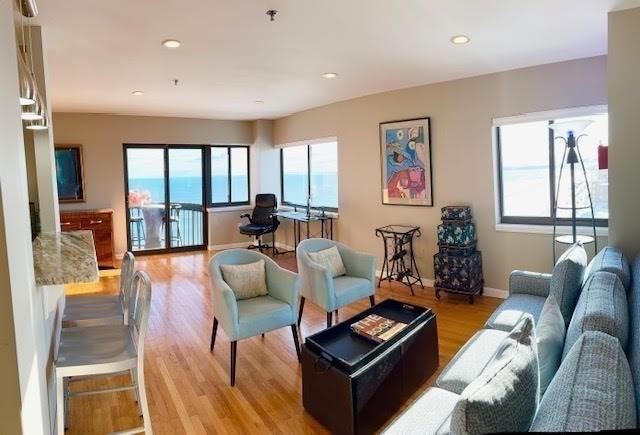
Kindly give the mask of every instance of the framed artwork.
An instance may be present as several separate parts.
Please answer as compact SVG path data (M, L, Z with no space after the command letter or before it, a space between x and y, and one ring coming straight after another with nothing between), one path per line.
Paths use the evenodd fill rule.
M63 203L80 202L85 202L84 177L82 159L82 149L80 145L55 145L55 158L57 185L59 202Z
M382 200L383 204L417 206L433 206L433 196L430 127L430 117L423 118L380 123Z

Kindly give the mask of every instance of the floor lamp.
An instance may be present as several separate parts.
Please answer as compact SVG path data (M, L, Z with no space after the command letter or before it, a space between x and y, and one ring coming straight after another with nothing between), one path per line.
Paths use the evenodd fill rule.
M556 243L567 245L579 242L583 244L594 243L595 252L598 253L595 222L592 198L585 167L578 145L580 139L585 136L584 132L588 126L592 124L593 120L580 120L578 121L568 121L551 124L549 126L553 133L555 138L563 141L565 145L559 174L553 211L553 259L554 265L556 260ZM582 209L589 209L591 214L591 222L594 236L577 235L577 211ZM558 205L561 183L565 166L569 166L571 207L563 207ZM571 224L572 230L571 235L556 236L558 220L558 210L571 210ZM576 170L582 169L588 200L588 205L576 206Z

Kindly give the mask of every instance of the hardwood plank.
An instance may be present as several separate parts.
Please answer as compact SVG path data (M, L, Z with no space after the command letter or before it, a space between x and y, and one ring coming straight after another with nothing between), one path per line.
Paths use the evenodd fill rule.
M229 340L222 328L218 329L215 352L209 352L212 312L207 264L213 252L196 252L137 257L137 268L148 271L153 283L153 298L145 352L145 371L150 411L154 432L158 434L279 433L326 434L326 430L303 409L301 396L302 382L290 329L285 328L266 334L265 338L255 337L238 343L236 387L229 386ZM431 307L437 314L440 352L440 368L405 405L409 404L426 388L432 384L441 370L466 341L479 329L501 301L495 298L477 297L474 305L469 305L464 297L443 294L440 300L436 299L432 288L417 289L414 297L403 285L383 283L377 294L377 301L390 298ZM68 434L101 434L139 425L135 400L131 391L101 395L76 397L69 400ZM325 328L326 313L307 300L300 331L303 338ZM72 391L127 384L126 375L111 379L105 378L73 382ZM101 293L117 293L118 279L109 275L91 290ZM369 300L362 300L340 310L339 319L344 320L369 307ZM277 257L278 263L291 270L297 270L293 254Z

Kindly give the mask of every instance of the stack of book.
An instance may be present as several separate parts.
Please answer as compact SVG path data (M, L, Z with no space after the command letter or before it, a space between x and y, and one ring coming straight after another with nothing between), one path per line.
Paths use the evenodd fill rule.
M404 329L408 325L406 324L373 314L372 314L351 325L352 332L377 343L381 343L388 340Z

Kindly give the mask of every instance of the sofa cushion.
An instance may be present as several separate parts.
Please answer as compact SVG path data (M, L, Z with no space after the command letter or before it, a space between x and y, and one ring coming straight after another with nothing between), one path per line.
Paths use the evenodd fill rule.
M560 365L566 331L563 317L559 307L554 297L549 295L544 305L540 317L536 326L536 335L540 377L540 393L543 394L556 373Z
M560 307L566 326L571 319L582 286L584 273L587 263L587 255L581 244L574 244L566 250L558 260L552 272L550 287L550 295L554 296Z
M532 316L535 322L537 322L543 307L545 301L544 297L526 294L513 294L498 307L487 321L485 325L486 328L497 329L509 332L513 329L518 322L528 315Z
M571 349L543 398L530 430L535 432L596 431L622 429L636 427L636 413L632 380L629 365L618 340L605 333L594 331L590 331L583 334Z
M572 346L584 331L597 331L604 332L619 339L623 349L627 346L629 329L628 308L625 290L619 278L613 273L601 271L592 275L585 285L568 328L562 357L565 358Z
M631 278L630 268L627 260L618 248L607 246L598 253L591 261L587 267L584 278L585 283L591 275L599 271L606 271L616 274L620 279L625 289L629 289Z
M628 304L629 302L630 326L632 332L629 337L627 353L634 382L637 412L638 419L640 420L640 255L634 259L632 266L632 279L629 291Z
M538 364L536 352L534 323L531 316L525 316L502 343L494 358L481 375L464 390L454 408L451 418L451 432L455 434L477 434L501 432L515 432L526 431L532 422L538 402L539 379L538 374Z
M428 388L425 392L409 405L407 409L389 424L382 433L386 435L429 434L446 434L450 433L449 427L452 411L459 398L459 395L437 388Z
M508 332L492 329L481 329L463 346L444 369L436 381L436 385L440 388L459 394L473 381L479 376L490 362L503 341L507 337Z
M239 327L239 339L250 337L268 331L276 329L293 324L296 319L295 313L289 304L270 296L261 296L253 298L241 300L237 302Z

